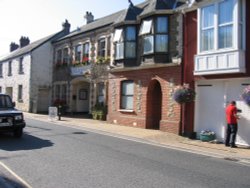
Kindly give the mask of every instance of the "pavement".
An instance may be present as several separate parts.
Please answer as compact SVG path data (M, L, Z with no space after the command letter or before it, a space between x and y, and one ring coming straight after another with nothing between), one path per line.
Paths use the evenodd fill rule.
M131 140L135 141L172 149L194 153L207 156L214 157L227 160L245 165L250 166L250 147L243 146L239 146L236 148L225 147L224 144L215 142L203 142L199 140L194 140L174 134L160 131L161 130L152 130L133 127L124 126L116 124L111 124L104 121L95 120L87 118L82 115L64 116L60 120L56 119L50 119L48 115L40 114L36 114L24 112L24 118L34 119L42 121L70 127L75 127L89 131L116 137L123 139ZM5 174L9 171L5 165L0 162L0 187L7 188L29 188L31 187L24 182L23 183L22 179L18 179L14 174Z

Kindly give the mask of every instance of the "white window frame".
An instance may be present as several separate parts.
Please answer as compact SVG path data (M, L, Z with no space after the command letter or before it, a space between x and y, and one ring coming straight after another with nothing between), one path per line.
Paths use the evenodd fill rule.
M123 110L133 110L134 106L134 81L130 80L125 80L121 82L121 101L120 108ZM129 86L130 83L132 85L130 86L132 91L128 92L124 92L124 85ZM130 100L131 100L130 103L131 104L127 103L125 102L128 102L130 98Z
M214 53L219 51L222 52L236 50L245 50L245 45L246 47L245 40L245 34L246 36L245 29L246 25L244 24L246 23L245 18L245 0L241 0L242 1L242 20L240 20L241 16L240 17L241 9L239 6L240 3L239 0L233 0L234 7L233 12L233 26L232 47L228 48L219 48L219 40L218 36L219 32L219 13L218 15L219 7L219 3L222 3L223 1L214 2L214 3L205 4L199 8L198 9L198 27L197 25L198 38L197 53L202 55L203 54L207 54ZM201 9L205 7L215 5L214 26L214 47L212 50L206 51L202 51L201 46L202 45L201 41L202 17L201 13L202 13ZM242 28L242 33L240 30L240 24Z

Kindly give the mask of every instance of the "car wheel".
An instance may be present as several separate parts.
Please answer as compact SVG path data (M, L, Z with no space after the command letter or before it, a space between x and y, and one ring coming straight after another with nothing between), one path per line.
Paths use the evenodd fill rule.
M21 138L23 133L23 128L18 128L20 129L16 129L14 132L14 137L19 138Z

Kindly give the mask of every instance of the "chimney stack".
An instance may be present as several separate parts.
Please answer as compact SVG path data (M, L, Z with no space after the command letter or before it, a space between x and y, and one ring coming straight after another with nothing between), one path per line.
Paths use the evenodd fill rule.
M14 42L11 42L10 47L10 52L11 52L19 48L19 45Z
M85 23L83 24L88 24L94 21L94 17L91 12L89 12L87 11L84 17L84 19Z
M70 30L70 26L71 26L67 19L66 19L64 23L62 25L63 28L62 28L65 34L69 34Z
M20 43L20 48L21 48L30 44L30 41L28 37L24 37L22 36L19 41Z

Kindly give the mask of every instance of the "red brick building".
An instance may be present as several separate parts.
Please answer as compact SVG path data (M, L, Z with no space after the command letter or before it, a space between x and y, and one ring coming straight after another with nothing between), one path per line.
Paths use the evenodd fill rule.
M122 20L117 21L114 32L115 59L114 68L110 71L108 95L109 96L108 109L108 122L117 124L137 127L149 129L157 129L177 134L182 133L181 112L181 106L175 102L172 98L173 93L176 86L182 85L182 66L181 62L182 56L182 28L183 20L182 14L176 13L173 9L180 5L170 1L167 2L154 0L148 1L138 6L131 5L125 14Z

